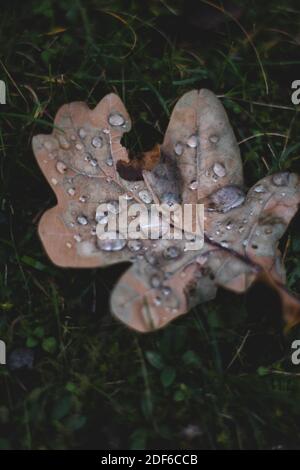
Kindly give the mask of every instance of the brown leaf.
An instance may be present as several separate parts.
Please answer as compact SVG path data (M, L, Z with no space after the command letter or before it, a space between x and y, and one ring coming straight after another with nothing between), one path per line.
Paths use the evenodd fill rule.
M132 328L142 332L160 328L195 305L213 299L219 286L241 293L248 289L255 280L262 279L277 291L281 300L286 321L291 325L298 321L300 309L299 301L285 290L284 286L285 274L277 244L300 203L299 179L297 175L286 172L268 176L260 181L246 193L243 185L242 164L238 146L223 106L213 93L207 90L193 90L182 97L176 104L162 146L136 159L129 159L126 150L120 143L123 133L130 129L130 119L120 99L112 94L105 97L93 111L83 103L74 103L62 107L56 116L53 134L34 137L33 146L38 163L57 196L58 204L44 214L39 225L39 233L50 259L59 266L78 267L97 267L131 260L132 265L117 283L111 298L111 307L115 316ZM119 211L118 199L121 195L131 204L139 202L149 209L152 202L190 204L205 203L205 244L200 250L185 250L185 240L112 240L100 241L96 235L96 225L101 217L105 221L111 212ZM109 203L110 210L99 214L96 207L104 202ZM131 181L142 177L143 181Z

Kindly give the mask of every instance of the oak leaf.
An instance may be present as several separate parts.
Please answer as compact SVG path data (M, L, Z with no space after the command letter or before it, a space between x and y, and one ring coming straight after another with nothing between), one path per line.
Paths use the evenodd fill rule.
M85 268L105 266L128 261L132 264L119 280L111 295L111 308L114 315L131 328L143 332L160 328L200 303L213 299L219 286L241 294L259 279L265 281L278 292L288 326L298 321L300 306L298 299L284 288L285 272L278 246L279 241L297 210L300 200L300 183L297 174L285 172L269 175L258 182L246 193L244 188L242 162L235 137L222 104L212 92L203 89L189 92L179 99L174 109L162 144L138 159L129 159L127 150L120 144L123 134L131 129L130 118L118 95L108 94L92 111L85 103L77 102L62 106L55 119L52 135L39 135L33 138L33 150L41 169L57 196L57 205L44 213L39 224L39 234L48 255L55 264L62 267ZM203 203L205 210L205 242L200 250L185 250L185 242L181 240L150 239L142 240L113 239L101 240L97 237L96 226L118 211L120 196L130 204L137 202L149 208L152 203L183 204ZM100 203L107 203L107 211L99 213L97 209ZM134 182L139 173L143 179Z

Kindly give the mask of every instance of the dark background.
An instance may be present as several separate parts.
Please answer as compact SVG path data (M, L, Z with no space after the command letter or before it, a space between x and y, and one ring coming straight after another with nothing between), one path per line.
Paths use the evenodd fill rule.
M239 141L263 133L241 145L246 184L250 186L261 177L278 170L300 171L298 108L291 103L291 82L300 78L300 7L297 1L228 1L212 3L200 0L174 1L29 0L25 1L0 1L0 78L7 83L7 104L0 107L1 213L0 338L7 342L8 364L0 367L0 449L143 449L166 448L216 449L237 448L244 449L299 448L299 426L300 408L298 367L292 366L289 356L292 337L297 339L297 329L284 338L278 300L265 286L255 286L247 295L239 296L220 290L215 300L200 306L162 331L147 335L133 333L113 319L109 311L110 290L126 266L94 270L64 270L53 266L46 256L37 235L37 224L42 212L55 204L55 198L37 166L31 150L32 135L50 132L56 111L65 102L84 100L92 107L108 92L113 91L120 95L132 117L133 129L124 142L135 153L161 142L174 103L185 92L194 88L208 87L221 97ZM287 286L295 293L300 292L300 216L294 220L281 244L287 269Z

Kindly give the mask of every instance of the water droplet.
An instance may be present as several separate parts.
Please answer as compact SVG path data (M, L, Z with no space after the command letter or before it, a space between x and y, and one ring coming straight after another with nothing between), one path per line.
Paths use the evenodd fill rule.
M105 217L107 217L107 213L102 211L98 211L98 210L96 211L95 220L96 222L101 223L101 220Z
M116 113L109 115L109 123L113 126L121 126L125 123L125 119L124 118L121 114Z
M143 244L141 240L131 240L129 241L128 242L128 247L130 251L135 252L142 250Z
M67 166L63 162L59 161L56 164L56 168L59 173L64 174L66 171L67 170Z
M86 137L87 133L84 128L80 128L78 132L80 138L84 139Z
M221 178L225 176L226 174L226 170L223 164L219 163L215 163L213 167L213 171L215 174L216 175Z
M160 306L162 304L162 300L161 297L158 296L154 298L154 303L156 306Z
M106 161L106 165L110 166L111 168L113 165L113 160L110 156Z
M163 286L161 290L162 293L164 297L169 297L171 295L172 291L172 289L171 288L167 286Z
M255 187L254 190L254 191L258 193L262 193L266 192L266 191L263 185L259 185Z
M148 204L152 202L152 197L149 191L147 190L143 190L138 193L138 194L140 198L144 203Z
M285 197L286 195L285 191L284 193L283 191L281 194L282 197Z
M111 251L115 252L116 251L120 251L125 247L127 242L125 239L119 238L118 237L118 233L116 232L105 232L105 238L103 239L98 239L98 246L101 250L106 251Z
M70 148L70 144L66 138L62 136L60 136L59 139L59 143L62 149L67 150Z
M161 202L164 204L166 204L171 207L175 204L180 202L180 199L178 195L174 193L168 192L166 193L164 193L161 197Z
M97 220L98 223L102 225L104 225L108 223L108 216L106 215L101 216L103 217L98 217Z
M90 161L91 166L93 167L97 167L98 165L98 163L96 159L92 158Z
M123 195L126 200L132 200L133 199L133 195L130 193L126 193Z
M96 148L101 148L103 144L102 138L98 136L97 136L93 137L93 138L91 142L92 146Z
M232 222L228 222L226 226L227 231L228 230L231 230L233 226Z
M86 154L84 158L85 161L90 162L92 158L93 157L89 154Z
M216 210L224 213L243 204L245 200L245 195L242 189L237 186L229 185L221 188L211 195L211 207L210 205L211 210Z
M182 155L184 148L182 144L180 143L176 143L178 144L175 144L174 148L175 154L179 156Z
M192 190L196 190L198 187L198 182L195 180L194 180L190 183L189 188Z
M70 196L74 196L76 192L75 189L76 188L71 187L73 188L69 188L67 191L67 192Z
M275 174L272 179L273 183L277 186L284 186L288 185L289 181L290 174L287 172L283 172L281 173Z
M214 135L209 136L209 140L210 142L215 144L216 143L219 141L219 137L218 136L214 134Z
M79 197L79 202L84 203L87 201L87 197L83 195Z
M58 182L57 179L53 178L51 178L51 181L54 186L57 185Z
M191 135L187 141L187 146L189 146L191 148L196 148L198 143L198 139L196 135L192 135L192 137Z
M77 217L77 222L81 225L87 225L88 223L88 221L86 217L82 215L81 215Z
M119 205L118 201L111 201L107 203L107 211L113 214L118 214L119 212Z
M176 246L170 246L164 250L164 254L165 258L170 259L174 259L178 258L181 254L181 249Z
M83 145L80 143L76 143L75 148L80 151L81 150L83 149Z
M245 245L245 248L248 244L248 240L244 240L242 243L244 247Z
M153 275L150 280L150 283L151 287L156 288L160 287L161 285L161 280L159 276L155 275Z
M229 244L226 240L222 240L220 243L222 247L223 247L227 248L229 245Z

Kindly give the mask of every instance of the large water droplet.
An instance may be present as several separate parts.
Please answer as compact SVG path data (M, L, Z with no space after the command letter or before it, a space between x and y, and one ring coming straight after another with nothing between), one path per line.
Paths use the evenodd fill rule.
M148 190L143 190L138 193L138 194L140 198L144 203L148 204L152 202L152 196Z
M196 135L192 135L192 137L191 135L187 141L187 146L189 146L191 148L196 148L198 143L198 139Z
M170 259L174 259L178 258L181 254L181 249L176 246L170 246L164 250L164 254L165 258Z
M198 181L194 180L190 183L189 188L192 190L196 190L198 187Z
M93 138L91 142L93 147L97 148L101 148L103 143L102 138L98 136L97 136L93 137Z
M84 139L86 137L87 133L84 128L80 128L78 132L80 138Z
M219 137L218 136L214 134L214 135L209 136L209 141L214 144L218 142L219 141Z
M176 143L174 147L175 154L179 156L181 156L183 152L184 148L182 144L180 143Z
M212 210L216 210L220 212L227 212L232 209L242 205L245 200L245 195L243 190L236 186L231 185L221 188L211 195L211 203L209 209Z
M138 240L132 240L128 241L128 247L130 251L135 252L140 251L142 249L143 245L142 241L137 239Z
M213 171L215 174L217 176L221 178L225 176L226 174L226 170L223 164L219 163L215 163L213 167Z
M262 193L266 192L266 191L263 185L257 185L259 186L255 186L254 191L258 193Z
M79 215L77 218L77 220L78 224L83 225L83 226L88 224L88 222L87 218L83 215Z
M125 121L124 117L122 115L118 113L114 113L109 116L109 123L113 126L120 126L124 125Z
M113 252L122 250L126 245L127 241L125 239L119 238L118 237L118 233L116 232L105 232L105 239L98 239L98 246L101 250L106 251L111 251Z

